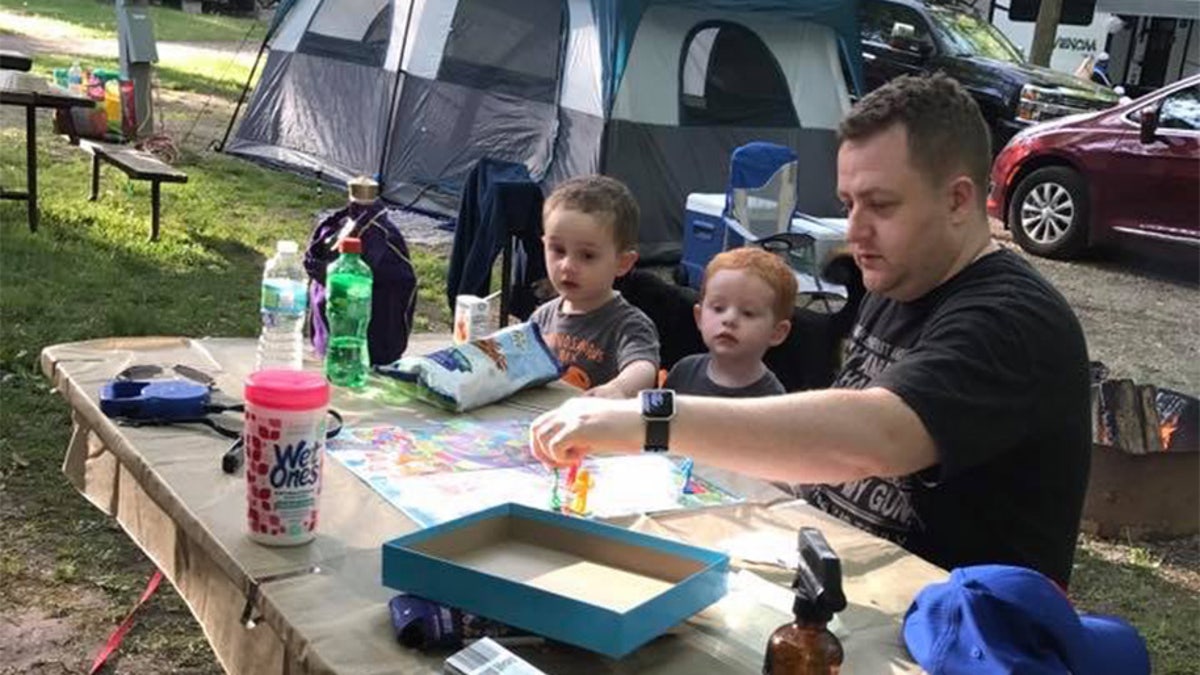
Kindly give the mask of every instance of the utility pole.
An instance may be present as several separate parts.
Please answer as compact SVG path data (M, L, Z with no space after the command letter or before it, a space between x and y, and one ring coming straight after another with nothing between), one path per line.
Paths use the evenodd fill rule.
M1030 58L1032 64L1049 67L1056 39L1057 29L1060 19L1063 0L1041 0L1036 22Z

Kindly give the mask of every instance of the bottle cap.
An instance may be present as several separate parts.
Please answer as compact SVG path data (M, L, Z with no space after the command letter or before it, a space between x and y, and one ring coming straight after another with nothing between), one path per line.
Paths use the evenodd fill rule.
M296 411L318 410L327 407L330 399L330 386L321 374L306 371L269 369L254 372L246 379L244 387L244 397L247 402L259 406L281 410Z
M290 240L278 240L276 246L276 250L278 253L291 254L297 253L299 249L297 242Z
M361 254L362 250L361 240L353 237L346 237L340 241L340 251L343 253L352 253Z
M365 203L373 202L379 198L379 184L374 180L367 176L360 176L348 181L347 185L349 197L352 202Z

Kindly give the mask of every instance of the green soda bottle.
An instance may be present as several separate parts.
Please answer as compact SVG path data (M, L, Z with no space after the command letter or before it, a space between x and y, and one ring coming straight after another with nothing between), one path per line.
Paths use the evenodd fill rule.
M325 361L325 375L332 384L353 388L365 387L370 367L367 338L371 314L373 274L361 257L361 239L347 237L341 241L339 258L329 265L327 273L327 301L326 310L330 334Z

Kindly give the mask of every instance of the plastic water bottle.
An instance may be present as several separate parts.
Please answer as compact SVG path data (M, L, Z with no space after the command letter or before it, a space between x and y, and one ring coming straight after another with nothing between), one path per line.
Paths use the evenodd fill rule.
M272 368L298 370L302 368L303 348L303 326L307 304L307 278L300 259L298 245L295 241L282 240L277 242L276 253L266 264L263 277L260 312L262 320L262 329L258 345L256 370Z
M341 241L341 255L329 266L327 274L327 302L326 309L330 335L326 354L325 373L329 381L335 385L357 388L365 386L370 367L367 334L371 315L373 274L361 257L362 246L360 239L347 237Z
M78 61L74 61L68 71L68 90L70 94L77 95L81 95L84 90L82 70Z

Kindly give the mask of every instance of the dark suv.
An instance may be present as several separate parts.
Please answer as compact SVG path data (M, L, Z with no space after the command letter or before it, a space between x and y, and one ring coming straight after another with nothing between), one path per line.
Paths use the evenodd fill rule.
M1071 114L1107 108L1117 104L1119 96L1112 90L1051 69L1029 64L1019 50L999 30L977 15L949 4L922 3L916 0L860 0L858 11L867 90L873 89L896 76L942 71L959 81L975 97L992 132L992 147L995 154L1018 131L1036 122Z

